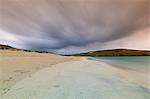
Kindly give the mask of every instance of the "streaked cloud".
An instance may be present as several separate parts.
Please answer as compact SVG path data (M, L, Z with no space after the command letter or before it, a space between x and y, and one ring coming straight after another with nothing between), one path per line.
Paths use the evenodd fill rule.
M12 39L6 40L3 35L7 34L0 32L1 36L0 41L4 43L13 42L12 44L16 46L28 49L47 50L62 53L69 53L85 51L91 50L95 50L107 48L112 48L112 44L114 45L113 47L121 47L120 40L124 45L125 43L124 47L129 47L130 42L124 39L129 37L129 38L136 35L137 31L141 31L149 28L148 23L148 0L89 0L0 0L2 3L2 7L0 8L1 16L0 29L6 32L11 36L15 36L15 41ZM145 47L143 46L139 47L137 44L134 48L142 48L150 49L150 47ZM135 37L134 42L139 41L137 40L141 38ZM148 32L142 32L144 36Z

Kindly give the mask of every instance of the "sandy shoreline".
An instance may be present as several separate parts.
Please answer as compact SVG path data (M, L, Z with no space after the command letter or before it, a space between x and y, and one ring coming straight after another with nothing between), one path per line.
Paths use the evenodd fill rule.
M148 73L139 72L131 70L119 68L112 66L104 62L88 60L84 57L80 58L76 57L61 56L49 54L43 54L28 52L1 51L3 57L1 59L1 72L2 74L0 78L2 87L1 88L3 99L17 99L15 98L22 99L36 99L75 99L72 97L78 97L78 99L91 99L92 97L96 97L92 99L99 99L98 96L100 95L104 97L109 97L109 99L123 99L129 97L128 99L132 99L136 97L136 99L148 99L143 97L149 97L148 92L149 84ZM103 95L101 91L106 91L108 95ZM96 90L98 91L93 96L91 93ZM123 98L122 96L128 96ZM109 89L112 87L112 90Z
M69 57L56 55L52 54L42 53L29 52L21 51L16 51L4 50L0 50L0 94L4 94L8 92L11 88L14 85L19 81L25 78L30 76L36 72L44 68L51 67L53 65L64 62L68 61L72 61L79 60L79 58L73 57Z

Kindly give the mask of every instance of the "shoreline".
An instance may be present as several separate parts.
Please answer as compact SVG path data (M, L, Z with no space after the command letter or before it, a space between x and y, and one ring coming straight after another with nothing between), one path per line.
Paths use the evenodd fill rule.
M114 70L114 72L118 73L123 77L128 80L134 83L136 83L143 86L144 87L150 88L150 79L148 75L149 75L149 73L150 67L147 67L147 70L142 70L139 68L137 69L132 67L131 64L127 63L127 64L122 63L124 62L119 62L115 61L115 62L112 60L102 59L98 59L91 57L86 57L84 58L91 61L100 62L107 64L108 68L112 68L110 69Z
M72 57L60 56L55 54L45 53L28 52L22 51L16 51L4 50L0 50L0 74L1 72L0 79L0 95L5 94L10 90L12 86L16 84L18 82L27 77L30 77L35 73L40 70L45 68L50 67L56 64L61 63L68 61L78 60L80 59L76 57Z
M62 99L67 99L65 98L64 98L62 92L66 94L71 95L70 97L74 97L75 96L71 94L77 93L78 95L78 92L83 90L87 90L86 93L90 90L97 90L101 91L104 90L108 90L106 85L108 84L111 85L116 92L128 92L129 97L132 97L132 94L130 94L134 88L135 88L138 94L136 95L136 99L144 99L139 96L143 94L147 95L148 91L147 86L145 86L143 82L140 82L141 78L140 80L133 77L137 76L137 74L133 76L131 76L130 72L122 70L119 69L109 65L107 63L88 60L85 58L81 58L81 60L75 61L65 62L54 65L51 67L44 68L32 75L32 77L28 77L20 81L15 85L12 88L8 93L3 96L8 98L5 99L16 99L16 97L20 97L25 96L21 99L27 99L24 97L28 96L32 98L39 99L46 97L43 99L56 98L60 99L60 97L63 97ZM141 93L140 90L141 92L144 88L146 91ZM122 89L119 89L121 91L117 91L117 87ZM89 84L93 84L88 88L87 86L90 86ZM121 97L119 93L117 97ZM85 94L85 98L88 95L88 94ZM78 98L81 94L79 92ZM100 94L101 93L97 94L95 93L96 96ZM114 84L115 87L114 88L112 84ZM90 97L85 99L90 99L91 95ZM138 74L138 79L140 77ZM102 88L100 87L104 87L104 89ZM93 99L97 99L99 98L95 98ZM111 82L113 83L108 83ZM40 94L35 94L38 93ZM46 96L49 95L51 96ZM109 98L112 99L114 98Z
M93 91L97 90L102 91L108 90L105 92L109 92L112 93L114 89L117 94L117 97L121 97L120 96L119 92L124 92L123 88L127 89L124 91L129 94L127 95L129 96L133 98L132 95L133 94L132 90L135 90L138 94L136 95L137 99L143 99L142 94L146 95L148 97L149 95L147 94L150 87L149 81L148 78L148 74L143 73L136 71L128 69L119 68L108 63L103 61L89 60L88 57L82 57L62 56L58 56L60 55L34 53L30 52L31 53L23 52L17 52L16 50L16 53L9 51L2 51L5 52L2 56L1 61L4 67L2 69L6 71L0 72L4 75L1 75L1 81L7 81L5 83L1 82L0 85L4 85L1 88L1 94L4 99L15 99L21 97L21 99L25 99L30 96L30 98L39 99L46 99L58 97L58 99L67 99L65 98L59 98L63 96L62 92L68 95L72 95L69 97L74 97L75 93L78 97L82 95L81 93L86 93L84 97L87 99L91 99L92 95L92 89ZM21 76L18 75L13 71L18 69L23 71L18 71L18 72ZM112 92L108 89L106 85L110 85L110 88L113 87ZM93 94L94 95L104 95L100 93L96 94L97 93ZM26 72L27 68L31 72ZM91 93L91 96L87 97L85 97L89 94L90 95ZM134 89L130 90L130 87ZM92 86L88 88L87 86ZM75 89L78 90L74 92ZM12 75L16 75L17 76L12 76ZM120 88L121 89L116 89L116 88ZM110 98L108 99L112 99L114 98ZM82 91L79 93L77 92ZM28 68L25 67L28 66ZM46 96L49 95L50 94L50 96ZM60 88L65 88L63 89ZM116 90L121 90L119 91Z

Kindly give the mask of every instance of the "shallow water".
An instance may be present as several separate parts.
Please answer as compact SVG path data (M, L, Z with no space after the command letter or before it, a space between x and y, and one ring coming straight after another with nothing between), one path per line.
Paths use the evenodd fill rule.
M106 60L108 60L120 62L132 62L136 63L136 62L140 63L144 63L147 64L145 65L150 64L150 56L111 56L113 57L108 56L106 57L92 57L94 58L103 60L101 59Z
M125 68L123 69L128 69L140 71L146 72L148 73L150 69L150 56L114 56L110 57L109 56L105 57L89 57L89 59L93 60L102 61L108 63L110 63L110 65L117 65L115 66L120 65L118 66Z

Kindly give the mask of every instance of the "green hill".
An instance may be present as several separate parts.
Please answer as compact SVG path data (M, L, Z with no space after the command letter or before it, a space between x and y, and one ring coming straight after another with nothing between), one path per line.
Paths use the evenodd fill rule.
M91 52L76 54L72 54L75 56L150 56L150 51L138 50L124 49L114 49L110 50L96 51Z

